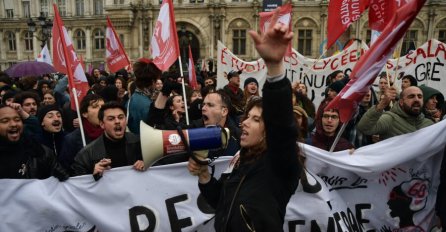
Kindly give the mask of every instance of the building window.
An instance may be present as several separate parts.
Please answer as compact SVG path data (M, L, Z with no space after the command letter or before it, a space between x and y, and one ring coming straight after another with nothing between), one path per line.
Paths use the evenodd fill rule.
M190 3L204 3L204 0L190 0Z
M76 0L76 16L83 16L84 14L84 0Z
M114 4L116 5L120 5L124 4L124 0L114 0Z
M438 40L441 42L446 43L446 30L440 30L439 33Z
M239 55L245 55L246 53L246 30L242 29L243 30L233 30L233 49L234 54Z
M33 33L31 32L26 32L25 37L24 35L25 49L27 51L32 51L33 49Z
M76 45L76 49L79 50L85 50L86 46L86 39L85 32L82 30L77 30L74 34L74 40Z
M94 0L94 14L97 15L102 15L103 9L103 0Z
M407 54L410 50L414 50L416 49L417 39L417 30L408 30L406 33L405 37L404 37L401 49L401 56L403 56Z
M95 49L100 50L105 48L105 44L104 33L102 30L98 29L96 31L95 29L94 35Z
M66 8L66 0L58 0L57 3L59 13L61 17L63 17L67 15Z
M31 17L30 10L30 2L28 1L24 1L22 2L23 10L23 15L25 18L29 18Z
M6 18L13 18L14 16L13 9L6 9Z
M49 7L48 0L40 0L40 12L42 12L43 16L48 17Z
M310 56L312 55L312 30L308 29L300 29L302 30L298 30L298 45L297 43L298 52L303 55Z
M9 31L10 32L6 32L6 38L8 42L8 45L9 51L16 51L16 37L14 33Z

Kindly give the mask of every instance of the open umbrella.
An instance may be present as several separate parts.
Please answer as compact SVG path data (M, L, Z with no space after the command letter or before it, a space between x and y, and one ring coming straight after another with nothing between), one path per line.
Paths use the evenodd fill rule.
M15 64L6 70L5 71L10 77L14 77L33 76L37 76L51 73L55 73L56 71L53 66L49 64L44 62L32 61L24 61L26 62L22 62Z

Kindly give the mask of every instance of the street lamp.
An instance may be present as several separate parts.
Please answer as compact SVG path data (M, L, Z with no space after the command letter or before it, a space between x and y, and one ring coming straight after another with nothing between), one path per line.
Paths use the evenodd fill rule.
M48 39L50 39L52 30L53 23L51 19L47 19L47 18L44 14L44 12L40 12L40 16L36 19L38 19L38 24L41 28L41 32L40 35L35 36L38 40L42 42L41 45L42 49L47 43ZM28 31L32 32L32 33L36 32L37 28L37 24L31 19L33 18L29 18L27 22L28 27Z

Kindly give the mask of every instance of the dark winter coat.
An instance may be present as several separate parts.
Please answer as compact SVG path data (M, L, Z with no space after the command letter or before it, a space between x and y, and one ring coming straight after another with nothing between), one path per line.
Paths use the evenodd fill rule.
M94 169L95 164L104 158L109 158L106 153L106 149L104 143L104 133L102 135L82 149L75 157L72 167L75 176L79 175L92 174ZM138 160L142 160L140 140L138 136L128 132L125 133L126 145L126 153L128 165L132 165Z
M298 162L296 142L297 138L297 130L292 110L291 95L291 87L289 79L285 78L277 82L265 84L263 91L263 117L265 122L266 138L268 149L264 154L258 154L257 159L244 162L243 158L244 150L241 151L240 165L229 174L223 174L218 181L213 177L208 184L199 184L200 191L211 206L216 209L214 226L217 231L283 231L283 226L287 203L297 188L301 167Z
M51 176L53 176L63 181L69 178L69 174L56 160L54 153L48 148L38 143L36 140L26 137L27 138L22 138L17 142L12 143L3 139L0 139L0 178L29 179L45 179Z

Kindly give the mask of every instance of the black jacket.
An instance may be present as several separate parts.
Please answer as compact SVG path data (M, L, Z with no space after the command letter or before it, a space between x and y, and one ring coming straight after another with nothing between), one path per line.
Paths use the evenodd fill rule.
M36 140L29 138L22 138L19 142L13 143L0 139L0 178L29 179L45 179L51 176L58 178L61 182L69 178L68 172L58 163L54 154L50 149L43 145L39 144Z
M291 94L291 86L288 78L273 83L265 83L263 91L263 115L266 131L267 151L263 154L258 154L259 159L243 162L243 148L240 157L240 165L229 174L223 174L218 181L213 177L208 184L199 184L200 191L211 206L216 209L214 226L217 231L283 231L283 226L286 209L286 205L298 186L299 177L302 168L298 161L296 144L297 138L297 129L292 111Z
M106 153L104 142L104 133L102 135L82 149L75 157L72 167L75 176L79 175L92 174L94 169L95 164L104 158L109 158ZM138 160L142 160L140 140L138 136L128 132L125 133L126 143L126 153L128 165L132 165Z

